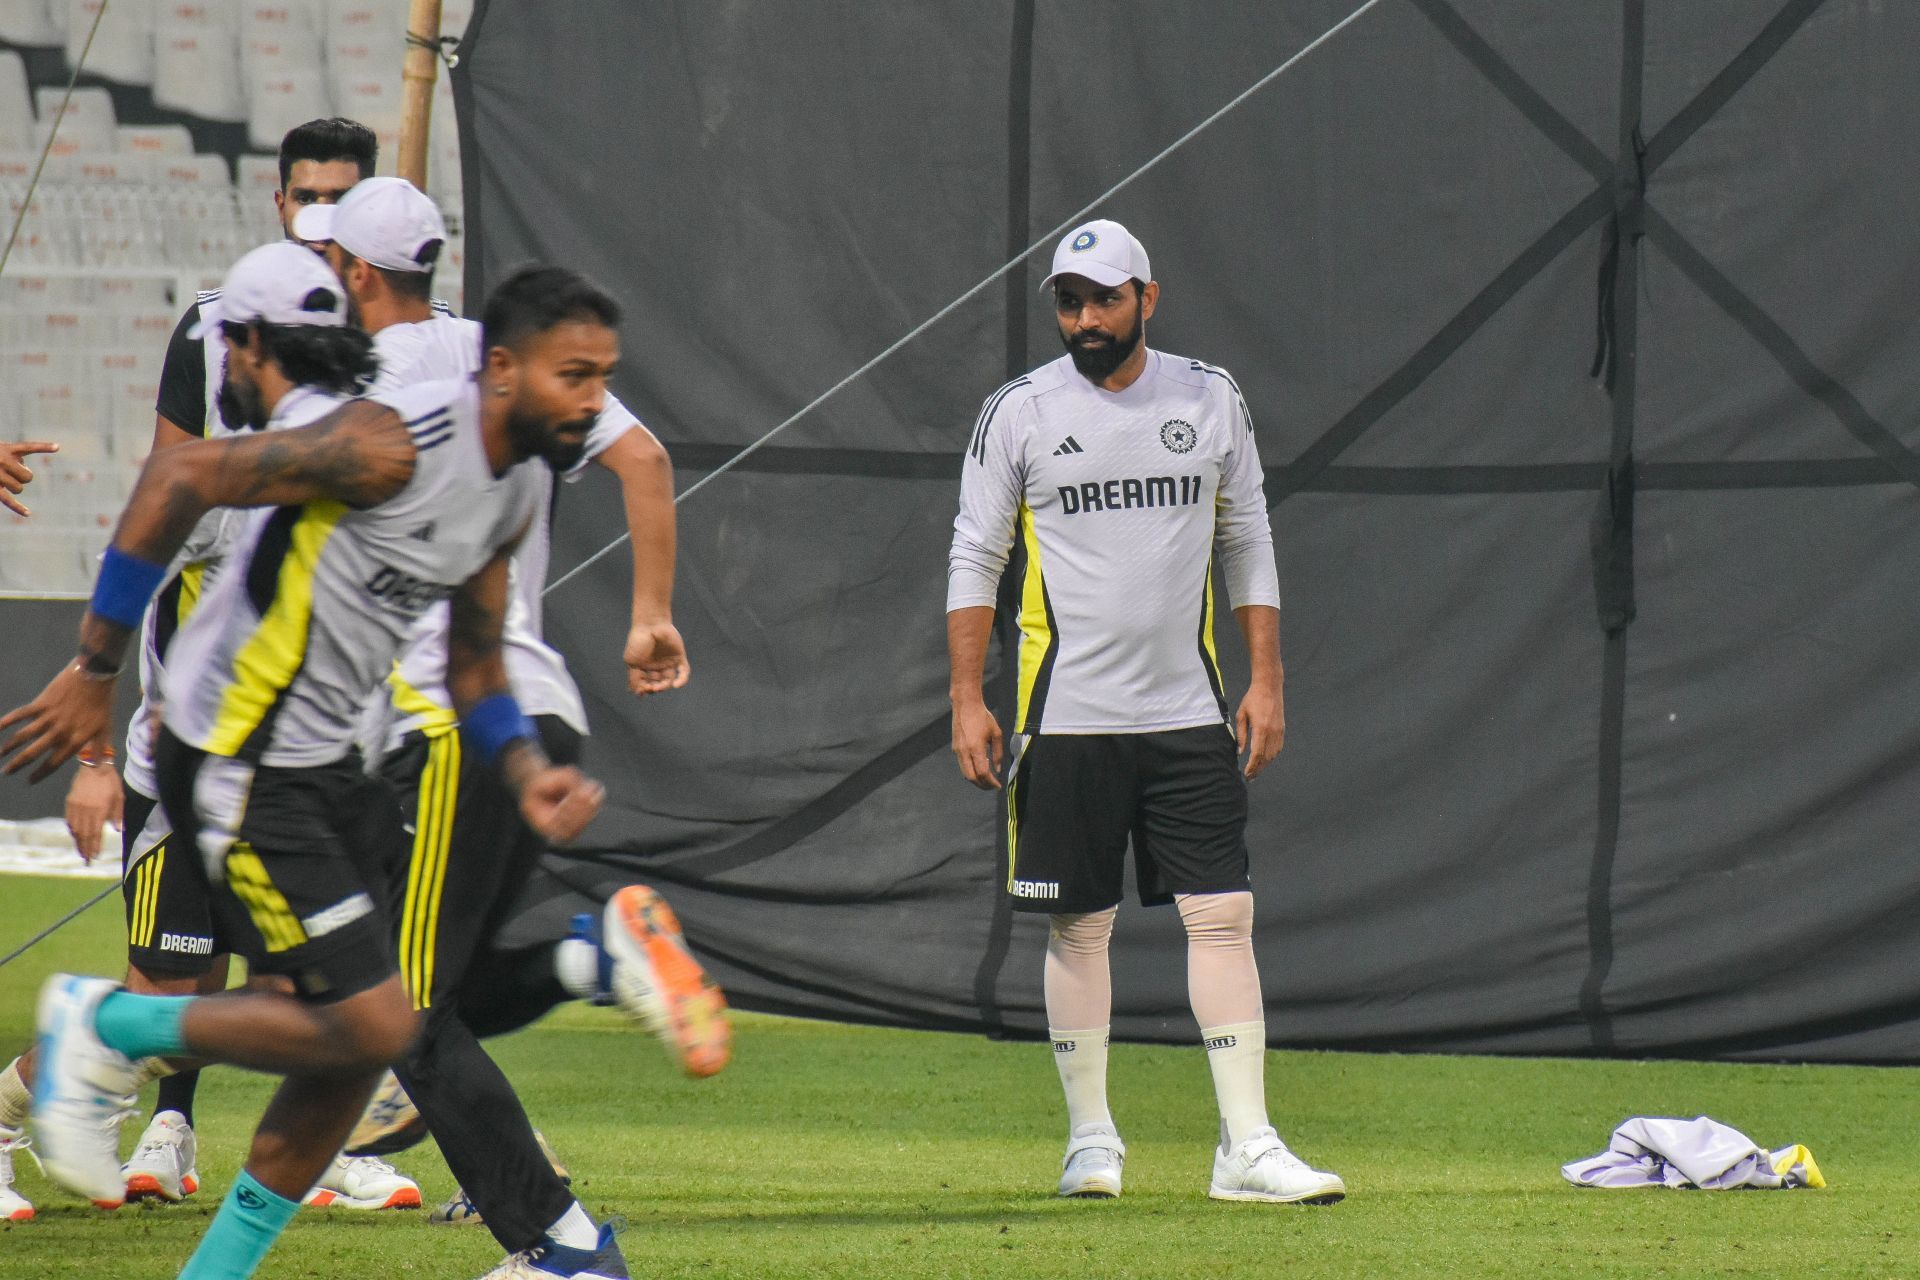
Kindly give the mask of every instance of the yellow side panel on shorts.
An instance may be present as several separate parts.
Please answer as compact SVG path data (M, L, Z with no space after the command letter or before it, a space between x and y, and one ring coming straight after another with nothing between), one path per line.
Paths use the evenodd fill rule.
M461 744L457 733L429 739L428 758L419 781L414 843L403 904L399 946L399 962L404 986L415 1009L426 1009L431 1003L438 922L458 795Z
M134 868L133 914L129 929L129 944L135 946L152 947L157 917L157 901L167 842L163 839Z
M269 952L287 951L308 941L301 923L283 895L273 883L261 859L246 841L238 841L230 848L226 857L227 884L246 907Z
M258 626L235 657L231 682L223 694L214 727L206 748L211 755L236 756L298 672L305 657L310 628L315 571L327 540L350 508L337 501L307 503L293 529L272 602ZM244 566L235 565L230 571L245 572Z
M1019 786L1018 766L1009 771L1006 792L1008 856L1007 892L1012 893L1016 875L1018 840L1018 823L1017 794Z
M408 718L420 717L419 730L428 738L436 738L452 732L457 728L458 721L451 708L440 705L401 677L399 665L396 661L387 681L394 707Z
M1054 639L1049 624L1039 543L1031 509L1022 501L1018 514L1020 532L1026 552L1026 566L1023 578L1019 619L1021 638L1018 663L1019 688L1017 709L1014 725L1017 732L1027 729L1029 711L1036 681Z

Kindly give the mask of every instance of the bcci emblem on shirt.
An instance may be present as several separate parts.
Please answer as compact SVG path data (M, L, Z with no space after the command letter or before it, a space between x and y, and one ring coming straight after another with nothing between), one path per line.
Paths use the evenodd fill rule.
M1168 450L1177 454L1186 454L1194 448L1197 441L1197 432L1191 424L1181 419L1171 419L1161 425L1160 434L1161 441Z

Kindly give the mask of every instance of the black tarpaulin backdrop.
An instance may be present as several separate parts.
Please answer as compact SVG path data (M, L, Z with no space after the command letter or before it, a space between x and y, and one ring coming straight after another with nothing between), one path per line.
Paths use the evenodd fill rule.
M1252 793L1258 946L1274 1043L1316 1046L1910 1060L1916 1056L1920 699L1914 410L1920 406L1920 172L1912 163L1920 8L1858 0L1679 0L1540 6L1482 0L1390 0L1100 209L1143 237L1165 291L1151 343L1230 367L1256 414L1283 582L1290 744ZM685 485L886 347L1348 13L1348 3L930 5L480 0L457 73L472 237L469 297L525 259L567 262L602 280L628 307L619 391L673 448ZM551 862L518 928L545 928L615 881L642 877L666 889L717 976L743 1006L918 1025L1038 1033L1043 918L1009 916L996 901L998 809L960 781L945 745L944 564L962 445L982 396L1059 349L1037 287L1044 251L681 507L677 615L694 657L688 689L636 705L623 691L624 551L549 596L548 630L585 686L595 727L588 762L611 786L589 858ZM1127 907L1114 949L1118 1035L1190 1038L1178 919ZM618 501L604 477L566 494L553 561L564 572L620 532Z

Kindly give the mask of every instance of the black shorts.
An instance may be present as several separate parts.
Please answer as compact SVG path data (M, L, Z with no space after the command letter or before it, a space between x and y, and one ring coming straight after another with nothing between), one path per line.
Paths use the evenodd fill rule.
M1131 837L1140 901L1146 906L1170 904L1175 894L1236 892L1248 890L1247 797L1233 735L1223 724L1188 729L1134 734L1039 735L1016 741L1016 757L1007 790L1009 867L1005 888L1016 910L1070 914L1102 910L1122 901L1126 849Z
M415 1009L450 1009L475 955L488 944L546 848L526 824L497 770L469 748L457 731L432 736L414 731L381 761L380 774L392 785L412 833L410 851L388 870L399 969ZM580 756L580 735L557 717L541 716L535 718L546 753L555 764L574 764Z
M388 785L363 773L357 752L325 766L303 767L257 765L201 752L163 731L156 754L160 801L172 823L174 856L198 869L206 886L216 928L233 953L245 956L252 971L286 976L303 997L322 1002L340 1000L375 987L395 973L382 876L404 843L399 807Z
M192 849L178 849L166 816L156 800L127 788L123 816L123 897L126 909L129 964L146 972L195 977L210 970L214 956L228 949L218 938L206 878Z

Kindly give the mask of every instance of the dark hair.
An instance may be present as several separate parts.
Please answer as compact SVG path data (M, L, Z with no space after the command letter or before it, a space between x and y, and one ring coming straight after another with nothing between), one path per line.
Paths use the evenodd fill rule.
M377 167L378 141L373 131L359 122L339 117L310 120L285 134L279 150L279 173L281 190L286 189L293 164L299 161L326 162L340 160L355 162L361 179L372 175Z
M379 365L371 337L356 327L305 325L274 325L256 321L246 324L222 322L223 334L237 344L245 341L249 332L259 335L264 353L278 364L283 374L296 386L311 386L349 397L363 392L377 374Z
M482 317L483 351L502 346L517 351L526 339L570 321L586 321L617 328L621 317L620 307L610 296L586 278L566 268L547 266L526 266L515 271L497 285L487 298Z
M432 298L432 286L439 248L438 242L429 242L433 247L433 260L428 261L426 271L399 271L367 262L384 280L389 288L400 297L423 302L430 302ZM336 242L348 264L364 261Z

